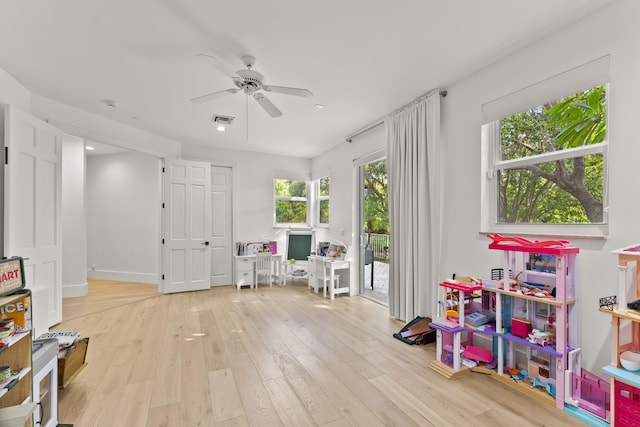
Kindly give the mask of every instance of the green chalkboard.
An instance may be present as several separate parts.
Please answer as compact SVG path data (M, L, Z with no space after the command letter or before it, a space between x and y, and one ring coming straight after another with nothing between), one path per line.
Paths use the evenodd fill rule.
M312 234L291 234L288 236L287 255L287 259L303 260L306 261L308 256L311 254L312 238Z

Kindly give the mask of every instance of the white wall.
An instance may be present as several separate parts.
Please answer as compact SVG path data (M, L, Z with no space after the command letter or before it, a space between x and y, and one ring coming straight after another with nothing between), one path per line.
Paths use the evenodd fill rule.
M88 156L87 161L87 251L88 277L158 284L159 259L159 246L161 235L160 230L161 209L161 160L148 155L130 152L126 153L97 156Z
M285 230L273 227L273 178L280 178L301 179L306 180L310 179L311 160L300 158L231 150L224 150L184 144L182 151L182 158L189 160L194 160L210 162L220 165L232 166L234 175L233 202L233 227L235 231L235 241L244 241L260 239L278 240L278 252L282 254L286 237Z
M499 254L488 250L489 239L480 233L480 138L481 104L607 54L611 54L609 125L609 159L611 167L609 176L610 214L609 238L605 240L569 239L582 250L578 257L579 342L583 350L583 366L595 372L609 363L611 340L610 316L598 312L598 298L616 294L616 258L609 252L613 249L640 242L640 231L636 225L640 207L635 176L640 158L640 144L637 140L637 101L640 97L640 57L637 52L637 42L640 38L640 28L637 24L640 8L640 2L622 0L609 6L604 10L540 41L466 79L447 88L449 95L442 101L442 125L445 159L443 275L454 273L487 276L491 267L500 267Z
M85 296L88 292L86 260L87 252L87 243L85 205L85 148L84 139L65 135L62 144L62 260L62 287L63 297Z

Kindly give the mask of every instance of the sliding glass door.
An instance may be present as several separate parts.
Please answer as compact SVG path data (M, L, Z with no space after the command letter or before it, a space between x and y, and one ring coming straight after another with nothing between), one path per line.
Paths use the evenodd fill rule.
M360 294L388 306L389 270L389 253L390 249L387 186L387 172L386 157L382 156L373 156L358 166L359 205L360 260Z

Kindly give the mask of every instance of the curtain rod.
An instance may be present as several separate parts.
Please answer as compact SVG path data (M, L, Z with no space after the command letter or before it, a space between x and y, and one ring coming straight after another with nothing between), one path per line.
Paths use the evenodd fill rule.
M383 124L384 124L384 118L381 118L359 130L347 136L345 139L346 142L351 143L354 138L367 132ZM411 102L400 108L395 110L389 114L393 114L402 110L415 103L419 102L434 92L432 91L422 95ZM438 94L442 97L447 97L447 90L440 90Z

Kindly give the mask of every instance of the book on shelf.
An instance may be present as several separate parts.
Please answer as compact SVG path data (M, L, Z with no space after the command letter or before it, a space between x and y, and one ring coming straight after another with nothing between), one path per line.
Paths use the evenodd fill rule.
M268 252L272 254L277 254L277 241L255 241L253 242L237 242L236 247L236 254L239 256L243 256L254 255L258 253L264 253Z

